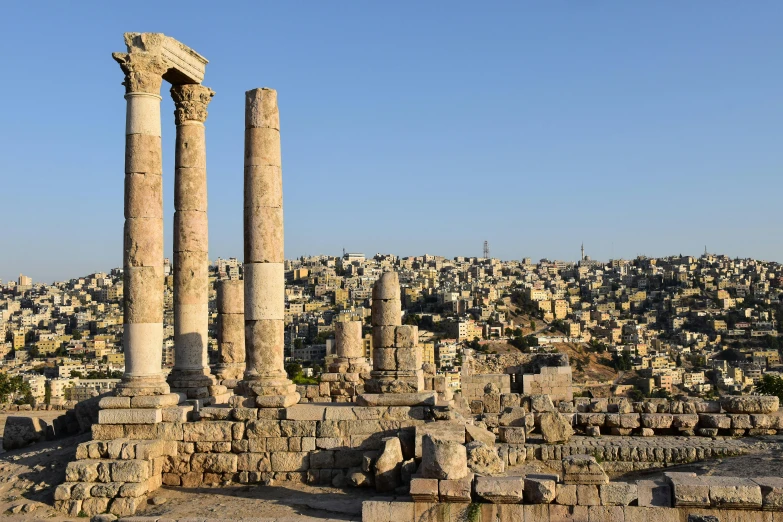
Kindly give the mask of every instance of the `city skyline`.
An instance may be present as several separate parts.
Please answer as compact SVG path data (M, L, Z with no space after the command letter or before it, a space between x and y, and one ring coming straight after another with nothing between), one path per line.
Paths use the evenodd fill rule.
M254 6L240 15L194 7L184 16L172 6L156 6L133 13L117 13L102 4L54 5L37 14L20 4L7 7L6 38L0 43L9 76L26 79L6 85L9 104L0 131L4 197L0 235L0 276L5 281L24 273L39 281L58 280L121 264L123 111L121 72L104 49L121 50L116 35L126 30L159 31L189 42L210 60L204 83L217 91L207 119L210 239L210 258L237 256L242 252L242 99L244 90L268 84L280 92L287 258L347 250L415 255L427 251L447 257L480 255L482 242L488 239L494 257L577 260L581 241L593 259L699 255L704 247L731 256L783 261L783 249L772 240L780 224L774 196L781 190L779 147L783 106L776 90L781 74L770 67L783 40L777 28L781 7L769 1L746 9L726 3L712 3L708 12L693 6L678 6L676 18L664 7L555 5L535 8L501 3L477 13L462 3L446 13L430 6L313 6L305 12L286 6L265 6L265 32L254 31ZM173 104L165 92L162 109L166 254L171 258L173 207ZM63 46L62 24L68 24L68 59L50 60L51 53Z

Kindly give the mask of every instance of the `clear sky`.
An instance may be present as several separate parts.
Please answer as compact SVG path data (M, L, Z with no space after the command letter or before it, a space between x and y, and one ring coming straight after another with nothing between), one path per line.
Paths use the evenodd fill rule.
M210 257L242 257L243 92L264 85L278 90L281 115L287 257L347 251L477 256L488 239L493 257L577 259L582 240L592 258L699 254L704 250L738 256L783 261L780 202L783 185L783 2L731 2L350 2L20 2L5 2L0 17L0 73L3 79L0 118L0 278L7 280L21 272L48 283L122 265L124 123L123 76L110 53L124 50L122 32L164 32L209 58L204 84L216 90L207 121ZM164 82L162 110L167 252L172 248L174 107Z

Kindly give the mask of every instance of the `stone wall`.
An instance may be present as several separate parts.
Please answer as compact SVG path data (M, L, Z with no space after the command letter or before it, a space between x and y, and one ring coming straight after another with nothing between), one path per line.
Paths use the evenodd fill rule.
M522 380L523 384L522 393L530 395L549 395L553 401L570 401L573 399L572 376L572 371L570 366L558 366L556 367L542 367L539 374L522 374Z
M601 522L648 522L652 520L668 522L698 521L783 521L783 479L775 477L746 478L711 476L697 476L693 473L666 473L663 479L631 482L610 482L601 477L601 471L595 460L576 457L565 462L573 468L564 472L562 479L558 475L496 476L481 476L460 481L417 478L410 483L413 502L381 501L367 501L363 503L362 518L363 522L378 522L480 520L522 520L540 522L590 521ZM454 496L454 482L466 482L458 499Z
M78 446L76 460L68 464L65 483L58 487L55 496L57 510L76 515L83 510L88 516L106 511L119 516L130 515L146 501L147 495L162 485L189 487L292 481L317 485L371 485L370 466L378 456L385 438L394 437L400 440L403 458L413 460L416 450L416 428L433 416L430 407L359 407L348 404L331 406L310 404L300 404L286 409L206 407L196 414L198 420L193 422L164 422L156 424L133 424L131 418L125 424L96 424L92 426L93 440Z
M485 394L485 389L488 384L493 384L499 389L501 394L506 394L511 393L511 384L510 375L500 373L498 374L476 374L462 377L461 386L461 393L464 398L469 401L478 400L482 400Z

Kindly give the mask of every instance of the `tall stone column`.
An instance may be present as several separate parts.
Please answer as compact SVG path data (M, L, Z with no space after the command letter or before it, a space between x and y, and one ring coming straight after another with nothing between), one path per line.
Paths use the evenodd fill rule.
M233 381L238 381L242 379L245 369L245 341L244 318L244 282L240 280L222 280L217 283L217 336L219 361L216 370L216 376L222 380L222 384L234 389L237 385Z
M175 103L176 140L175 159L175 197L173 269L174 273L174 341L175 363L168 380L172 390L187 393L188 399L202 399L210 396L216 379L210 374L208 355L208 321L209 279L207 199L206 148L204 123L207 117L207 107L215 93L210 89L198 84L173 85L170 92Z
M259 407L289 407L300 400L296 387L288 378L284 368L284 264L282 182L279 121L276 90L263 88L246 91L245 121L244 258L245 329L246 367L242 389L245 394L255 399L255 405Z
M123 396L161 395L169 393L169 387L163 376L162 368L164 275L163 270L163 220L160 97L161 77L168 67L160 56L137 52L133 53L114 53L113 57L120 65L125 74L126 124L124 257L124 336L125 372L116 394Z

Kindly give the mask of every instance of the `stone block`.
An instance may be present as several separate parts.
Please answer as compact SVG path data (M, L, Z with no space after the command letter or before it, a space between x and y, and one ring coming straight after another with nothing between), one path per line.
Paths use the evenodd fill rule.
M440 480L438 484L439 496L441 502L456 503L469 503L471 500L472 480L473 478L472 474L462 479L452 480Z
M672 507L672 501L671 486L667 483L663 481L643 480L636 481L638 500L638 505L644 507Z
M554 502L560 505L569 506L574 506L578 504L577 491L577 486L574 484L570 485L562 484L557 484L556 489L556 496Z
M658 429L666 429L671 428L673 421L673 415L669 414L664 414L655 413L651 414L641 414L641 423L643 428Z
M699 426L703 428L731 429L731 419L727 415L713 414L699 414Z
M664 474L672 487L673 507L706 507L710 506L709 485L703 478L697 476L693 473L681 473L669 472Z
M536 475L535 474L525 476L524 481L524 498L527 503L536 504L548 504L554 500L557 492L556 488L557 476L551 475Z
M489 445L494 445L495 441L495 434L485 429L473 425L467 424L465 427L465 442L479 441Z
M282 435L280 424L281 421L271 420L257 420L255 421L251 421L246 424L246 435L248 439L262 438L279 437Z
M441 480L458 480L467 476L469 472L467 464L467 455L465 446L457 442L436 438L428 434L423 436L422 447L422 475L426 478L435 478Z
M600 492L601 504L606 505L623 506L627 506L634 502L638 499L638 493L636 484L621 482L611 482L600 486Z
M229 421L208 421L206 422L201 422L187 423L183 425L183 436L185 442L195 442L232 441L232 430L234 423Z
M588 506L559 505L553 504L549 506L549 522L586 522L588 519Z
M289 472L300 471L307 471L309 464L309 454L305 452L276 452L271 454L271 461L272 471L278 472L283 471Z
M526 440L525 428L521 427L502 427L502 425L499 429L500 440L507 443L512 444L524 444Z
M457 422L440 421L431 423L419 425L415 426L415 457L422 457L422 443L424 435L428 435L433 438L443 441L452 441L463 445L466 441L466 436L464 424Z
M101 399L98 405L99 409L127 409L131 407L131 397L121 397L107 396L102 398Z
M111 480L114 482L144 482L150 477L151 467L149 461L137 460L128 460L124 461L119 461L111 462L110 466L111 474Z
M162 422L162 415L160 409L107 409L99 411L99 424L153 424Z
M588 507L588 522L624 522L624 509L620 506L602 506L594 505Z
M395 348L412 349L418 347L418 327L410 325L396 326L394 330L395 335L394 344Z
M524 493L524 477L478 477L476 480L476 494L494 504L514 504L522 502Z
M438 502L439 488L438 479L416 478L412 478L410 485L410 495L415 502L425 502L434 503Z
M709 485L709 497L711 506L716 508L729 509L759 509L762 505L762 494L760 486L752 480L739 477L731 477L709 476L701 478Z
M280 429L283 437L315 437L316 433L317 421L313 420L282 420L280 423Z
M727 413L742 414L769 414L777 412L779 408L779 399L775 396L726 396L721 398L720 405Z
M230 453L194 453L191 458L191 469L195 472L222 473L232 473L238 471L238 456Z

